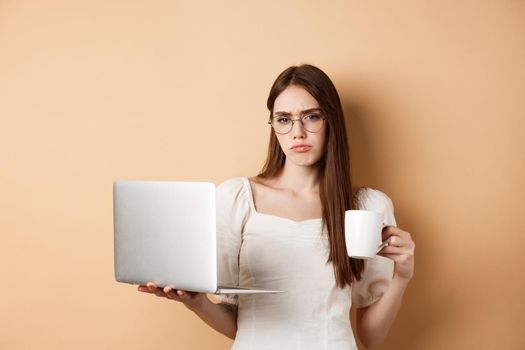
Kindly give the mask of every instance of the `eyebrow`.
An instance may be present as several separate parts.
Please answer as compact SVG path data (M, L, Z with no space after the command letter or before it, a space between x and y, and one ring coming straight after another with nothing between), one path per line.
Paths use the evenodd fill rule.
M321 109L319 108L311 108L302 111L298 114L303 115L313 112L321 112ZM289 112L279 111L274 113L274 116L290 116L293 114Z

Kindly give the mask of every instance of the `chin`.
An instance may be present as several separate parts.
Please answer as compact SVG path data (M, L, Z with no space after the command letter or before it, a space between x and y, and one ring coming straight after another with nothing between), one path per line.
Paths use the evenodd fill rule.
M291 156L290 160L294 165L301 166L313 166L315 165L321 160L315 157L309 157L305 159L295 159L292 157Z

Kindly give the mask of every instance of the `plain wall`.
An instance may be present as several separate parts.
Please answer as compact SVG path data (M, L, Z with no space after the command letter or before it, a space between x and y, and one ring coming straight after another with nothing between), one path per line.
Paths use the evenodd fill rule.
M377 349L525 349L525 273L525 223L523 219L525 187L525 1L262 1L46 1L0 0L0 277L0 349L134 349L172 347L228 349L232 342L212 330L182 305L136 292L134 287L113 281L112 183L115 179L208 180L217 183L234 176L254 176L264 163L269 131L265 102L272 82L281 71L291 64L311 63L325 70L336 84L347 114L354 185L378 188L392 197L399 226L412 233L416 246L416 274L406 293L401 311L386 341Z

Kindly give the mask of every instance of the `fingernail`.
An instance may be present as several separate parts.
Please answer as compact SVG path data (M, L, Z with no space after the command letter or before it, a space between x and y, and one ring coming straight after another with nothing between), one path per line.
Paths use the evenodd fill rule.
M179 290L178 292L177 290L177 294L180 296L182 296L184 294L183 291Z

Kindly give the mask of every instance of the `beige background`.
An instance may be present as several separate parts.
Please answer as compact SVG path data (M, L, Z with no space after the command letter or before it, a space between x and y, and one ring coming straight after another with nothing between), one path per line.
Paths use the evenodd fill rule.
M406 294L398 319L380 349L525 349L525 280L524 267L525 222L523 218L525 191L525 0L461 1L241 1L46 1L0 0L0 272L0 349L134 349L172 347L228 349L231 342L207 327L181 305L136 292L134 287L113 282L112 183L114 179L209 180L218 183L230 177L255 174L263 164L269 131L265 103L270 86L278 73L289 65L307 62L320 66L334 79L348 113L354 183L381 189L393 198L399 225L412 233L417 244L416 274Z

